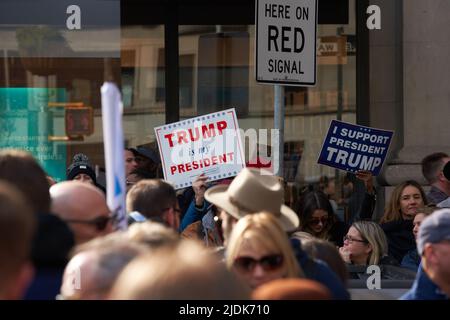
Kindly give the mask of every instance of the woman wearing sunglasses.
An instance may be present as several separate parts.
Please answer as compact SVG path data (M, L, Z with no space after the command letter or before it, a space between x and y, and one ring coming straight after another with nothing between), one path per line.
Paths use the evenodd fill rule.
M342 246L343 242L342 240L348 229L345 223L339 220L337 216L335 215L327 196L322 192L309 192L299 202L297 208L297 212L300 222L299 231L307 232L314 236L314 237L332 242L338 246Z
M266 213L262 212L248 215L240 219L234 227L228 243L226 255L226 263L228 268L232 270L246 283L253 289L263 284L276 279L303 277L303 272L298 264L291 247L286 233L281 226L273 214Z

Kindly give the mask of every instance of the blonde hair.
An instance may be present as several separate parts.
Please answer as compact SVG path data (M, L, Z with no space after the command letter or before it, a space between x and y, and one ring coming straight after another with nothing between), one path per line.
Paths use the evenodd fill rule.
M378 265L382 257L388 255L388 242L383 230L381 228L377 223L370 221L359 221L352 224L352 228L353 227L360 233L361 237L369 243L372 249L367 260L367 265Z
M286 233L274 215L266 212L250 214L240 219L234 227L229 240L226 251L226 263L228 268L232 269L233 264L239 253L241 247L244 241L250 241L267 250L275 253L279 253L283 256L285 265L287 272L286 277L290 278L297 277L303 277L304 274L296 259L288 238Z
M386 223L392 221L400 220L402 216L401 211L400 201L401 199L401 195L403 191L406 187L410 186L414 187L418 189L421 195L424 206L427 204L427 199L425 194L422 188L419 183L413 180L408 180L396 186L385 209L385 212L380 221L381 224Z

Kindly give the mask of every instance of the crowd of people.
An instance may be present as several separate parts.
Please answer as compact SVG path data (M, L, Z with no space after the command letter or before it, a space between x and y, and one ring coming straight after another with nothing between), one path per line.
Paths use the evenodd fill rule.
M311 190L302 194L293 209L285 204L284 185L276 176L262 174L259 169L245 168L236 177L211 182L206 175L199 175L189 188L177 191L162 178L158 152L144 147L126 149L124 154L127 190L126 203L128 230L117 230L114 219L117 215L107 207L104 186L98 180L98 175L84 154L77 154L67 171L67 180L56 183L29 153L16 150L0 150L0 281L0 299L86 300L91 299L220 299L224 300L269 299L351 300L348 284L350 280L367 279L366 267L377 265L382 269L381 279L392 277L392 270L404 270L396 274L415 276L413 286L401 299L429 299L442 300L450 298L450 209L446 205L450 195L450 157L443 153L436 153L424 158L422 164L423 174L431 186L427 194L417 181L406 181L394 187L382 217L378 222L374 212L377 199L373 178L369 172L358 172L355 177L365 184L366 193L357 217L346 221L336 214L336 204L324 190Z

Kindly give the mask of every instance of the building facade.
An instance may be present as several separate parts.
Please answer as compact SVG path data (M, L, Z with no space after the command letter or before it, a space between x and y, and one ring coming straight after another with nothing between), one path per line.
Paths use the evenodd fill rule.
M255 0L115 0L79 1L78 10L61 0L56 8L51 0L32 1L24 0L15 3L35 13L34 17L4 11L0 23L0 115L1 147L17 147L29 150L41 161L48 172L58 180L64 179L66 168L76 153L84 152L99 169L104 166L100 88L104 80L113 80L120 86L124 105L124 131L127 146L154 144L156 126L232 107L236 108L241 129L269 129L274 127L274 87L255 82ZM407 178L414 178L424 183L419 164L424 155L437 151L450 151L447 140L450 130L446 122L449 117L450 37L445 27L449 21L450 2L443 0L378 0L320 0L318 11L317 48L317 85L313 87L284 87L285 118L285 179L300 186L317 182L324 176L341 181L345 173L315 163L331 119L335 119L395 131L394 141L382 174L377 179L379 186L394 185ZM381 30L367 29L367 7L376 4L381 11ZM81 20L76 20L79 8Z

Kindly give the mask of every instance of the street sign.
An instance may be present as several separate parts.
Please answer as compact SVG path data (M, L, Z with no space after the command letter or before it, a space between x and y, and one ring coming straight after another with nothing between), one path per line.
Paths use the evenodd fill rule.
M303 86L312 86L316 84L316 40L317 18L317 0L256 0L256 81L261 83L284 84Z
M94 128L93 111L91 107L86 107L67 107L65 111L65 121L66 135L70 137L73 136L88 136L94 133Z
M317 49L318 65L336 65L340 64L342 65L347 64L347 51L346 53L347 45L347 40L345 36L323 36L318 39Z

